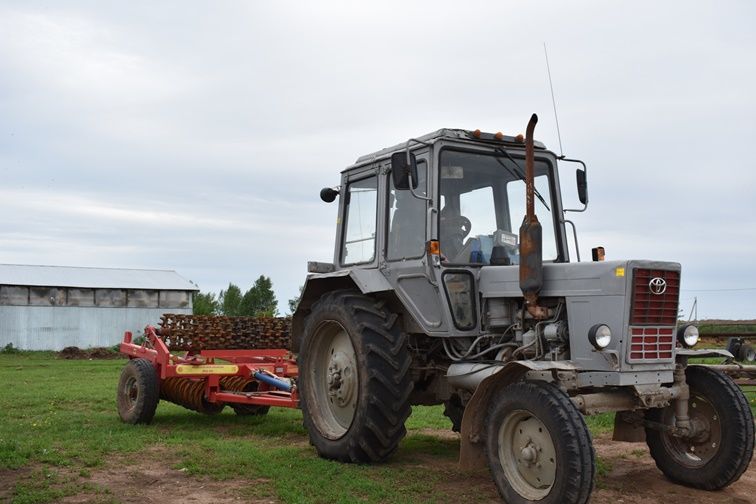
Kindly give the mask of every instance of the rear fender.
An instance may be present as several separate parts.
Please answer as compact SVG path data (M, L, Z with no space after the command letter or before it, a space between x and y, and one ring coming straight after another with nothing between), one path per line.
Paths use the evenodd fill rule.
M310 313L312 305L325 294L334 290L351 289L358 290L364 294L387 291L391 291L391 286L382 274L377 269L346 269L333 272L308 275L297 308L292 317L291 333L292 351L298 354L304 326L304 319Z

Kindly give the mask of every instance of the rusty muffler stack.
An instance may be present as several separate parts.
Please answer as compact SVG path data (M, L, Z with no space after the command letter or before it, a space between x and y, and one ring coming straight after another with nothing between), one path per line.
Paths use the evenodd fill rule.
M263 317L257 318L249 317L206 316L175 314L164 314L161 318L159 335L171 350L178 351L221 349L241 350L254 349L290 349L290 319L284 318Z
M224 403L209 403L204 396L206 381L201 379L171 377L163 380L160 386L160 399L174 403L191 410L206 414L217 414L225 407ZM239 376L229 376L220 379L220 389L224 391L237 392L251 392L257 390L258 385L256 381Z
M525 172L526 194L526 214L520 229L520 287L524 297L527 311L536 319L542 319L548 316L547 309L538 305L538 297L543 285L542 244L542 228L535 213L534 202L534 130L538 119L536 114L533 114L527 126L526 133L526 168Z

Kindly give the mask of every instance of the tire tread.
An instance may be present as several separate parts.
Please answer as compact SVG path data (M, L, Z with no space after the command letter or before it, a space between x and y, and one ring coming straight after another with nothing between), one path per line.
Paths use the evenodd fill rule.
M308 413L310 409L318 406L309 404L304 390L300 400L305 422L312 443L321 456L347 462L363 463L384 461L395 452L406 433L404 423L411 412L409 399L413 386L409 372L411 361L408 350L406 335L397 327L398 316L388 311L385 301L377 300L351 290L338 290L326 294L314 304L306 320L302 349L306 349L311 324L324 312L345 314L349 319L346 323L355 330L360 341L359 345L355 345L355 352L363 351L367 368L365 375L369 392L367 399L362 405L358 403L358 410L355 414L355 422L343 437L345 443L336 443L321 436ZM307 364L301 363L303 377L308 374ZM301 383L300 387L306 389L308 383ZM358 411L364 407L366 411Z
M501 390L491 403L488 414L491 419L503 407L514 407L527 409L527 404L541 408L553 416L558 430L550 432L555 443L563 445L565 457L560 460L565 463L564 467L558 467L557 479L554 489L540 502L544 504L586 504L589 499L595 482L595 457L590 433L581 414L567 395L551 383L529 381L523 381L510 384ZM491 438L499 433L487 432L486 452L490 468L500 494L505 501L515 504L529 502L514 492L502 487L507 484L497 454L494 450L495 441ZM498 422L488 421L488 429L498 429ZM564 475L560 481L559 474Z
M710 392L715 401L723 400L723 411L719 411L722 421L723 438L719 446L729 447L730 453L719 453L705 466L695 469L681 467L669 454L664 446L662 433L651 428L646 428L646 438L649 449L658 469L674 482L697 488L708 490L715 490L723 488L738 480L748 467L752 458L754 449L754 419L747 399L740 388L726 374L701 366L693 366L686 368L686 380L691 387L714 388ZM657 422L661 420L662 408L647 411L647 419ZM733 424L723 425L728 418Z

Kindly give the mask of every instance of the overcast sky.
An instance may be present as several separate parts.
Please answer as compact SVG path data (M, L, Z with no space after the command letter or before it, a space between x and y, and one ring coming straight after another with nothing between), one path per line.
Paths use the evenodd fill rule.
M542 44L548 46L565 153L589 163L589 212L574 215L584 259L597 244L606 247L608 259L654 259L679 261L683 266L682 308L687 312L697 295L700 317L756 318L756 165L752 151L756 134L756 8L754 2L370 2L0 2L0 10L0 263L174 269L206 291L218 291L231 281L246 289L261 273L272 277L282 313L306 276L306 260L331 260L337 207L320 202L319 188L339 184L339 172L358 156L443 127L522 133L531 112L540 114L536 137L559 151ZM572 167L561 175L567 201L575 201Z

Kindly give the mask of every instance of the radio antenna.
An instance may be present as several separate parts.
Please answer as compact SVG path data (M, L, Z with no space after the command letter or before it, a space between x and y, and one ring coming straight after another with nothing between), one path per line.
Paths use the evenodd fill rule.
M558 139L560 150L560 158L564 158L564 156L560 131L554 92L547 50L545 41L544 44L544 50L550 87L552 102L554 113L557 131Z

